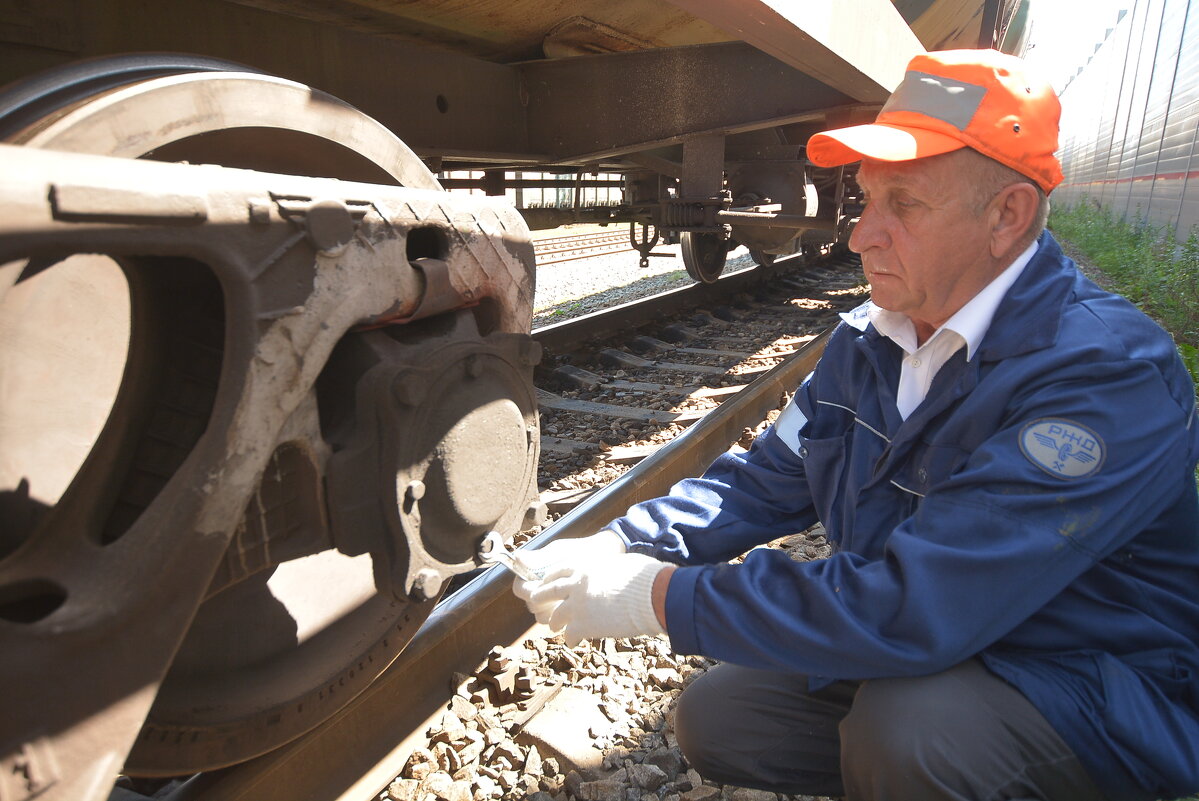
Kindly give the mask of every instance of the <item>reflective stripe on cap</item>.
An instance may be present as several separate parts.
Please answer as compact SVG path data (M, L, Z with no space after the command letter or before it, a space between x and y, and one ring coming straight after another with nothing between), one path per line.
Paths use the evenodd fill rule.
M884 122L886 113L902 111L919 113L942 121L964 131L976 113L986 94L986 87L918 71L907 71L904 79L885 104L879 116L879 121Z

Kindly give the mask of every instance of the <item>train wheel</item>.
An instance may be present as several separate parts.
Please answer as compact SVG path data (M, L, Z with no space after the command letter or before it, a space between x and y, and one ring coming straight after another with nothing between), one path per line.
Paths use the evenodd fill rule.
M0 477L0 565L17 552L49 547L113 548L186 460L212 416L226 348L222 286L202 264L158 258L119 260L84 254L50 264L0 265L0 278L22 277L0 296L0 371L5 381L0 420L5 452ZM322 722L356 696L395 658L433 608L434 599L407 602L377 593L370 555L346 556L325 543L287 551L287 537L319 542L327 515L322 507L328 454L314 399L307 428L276 452L257 495L251 498L227 559L176 655L125 766L131 775L181 775L237 763L273 749ZM433 189L441 187L416 156L388 130L351 107L305 86L263 75L217 71L179 74L180 64L142 62L131 74L119 60L92 62L57 81L51 76L25 95L10 118L6 141L33 147L168 161L180 161ZM0 594L0 619L18 623L43 619L76 590L13 578L10 570ZM45 532L47 521L65 519L90 533ZM129 579L113 575L114 597L135 590ZM283 531L285 546L268 555L266 542ZM168 549L171 532L160 532L161 548Z
M774 263L778 255L759 250L751 250L750 255L753 261L759 266L768 266Z
M728 250L728 241L716 234L684 232L681 239L681 249L682 257L687 273L696 281L702 283L713 283L719 278L725 266Z

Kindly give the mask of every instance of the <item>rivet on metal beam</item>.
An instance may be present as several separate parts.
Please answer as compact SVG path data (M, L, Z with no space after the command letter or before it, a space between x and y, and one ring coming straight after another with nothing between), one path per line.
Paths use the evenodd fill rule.
M265 225L270 223L271 219L271 204L269 200L253 198L248 201L248 214L250 222L257 225Z
M426 600L432 599L440 588L442 581L441 575L437 571L428 568L420 570L414 579L412 591L419 598Z
M416 502L423 498L426 492L426 487L422 481L414 480L407 485L405 492L406 499L410 502Z
M339 255L354 237L355 226L353 217L345 205L339 200L321 200L312 204L306 211L305 220L308 235L313 244L324 254L330 256Z

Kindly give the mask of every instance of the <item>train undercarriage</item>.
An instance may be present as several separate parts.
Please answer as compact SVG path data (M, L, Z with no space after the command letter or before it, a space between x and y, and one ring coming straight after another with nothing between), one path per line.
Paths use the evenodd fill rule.
M415 634L452 576L474 569L487 531L510 535L541 520L536 481L539 442L532 372L541 355L529 335L535 279L529 230L580 221L631 225L646 254L657 237L680 238L685 265L695 281L715 282L732 242L746 245L761 263L843 238L856 201L851 175L807 165L801 144L814 129L871 117L914 48L997 40L1017 4L986 1L952 13L939 3L829 2L823 28L784 18L777 40L757 41L734 24L777 14L768 3L747 3L733 20L722 2L615 2L605 12L574 4L424 3L400 12L383 2L104 2L22 4L4 13L0 49L0 195L0 669L6 711L0 719L0 800L105 798L115 775L176 776L231 765L275 749L332 716L377 677ZM482 190L502 196L512 171L545 167L580 177L602 169L624 176L621 204L518 210L503 198L445 192L436 171L482 169ZM884 49L847 32L846 14L863 13L896 42Z
M373 679L414 634L451 576L475 567L478 542L487 531L520 529L536 500L537 426L530 376L539 351L528 335L533 287L532 252L525 223L509 205L448 194L403 144L352 108L293 83L240 73L205 72L145 80L82 105L2 147L8 211L0 238L4 266L3 341L4 538L0 579L7 684L23 691L6 703L5 735L21 734L12 766L78 765L101 742L105 756L92 770L173 776L251 758L309 729ZM343 150L346 167L319 179L218 167L223 147L244 161L246 130L272 141L295 136L290 155L272 154L270 168L317 173L333 169L324 151ZM177 108L182 97L222 110L161 140L145 125L160 102ZM191 139L206 166L118 158L172 149L171 162L192 161ZM385 178L392 187L331 178ZM103 156L53 152L97 148Z

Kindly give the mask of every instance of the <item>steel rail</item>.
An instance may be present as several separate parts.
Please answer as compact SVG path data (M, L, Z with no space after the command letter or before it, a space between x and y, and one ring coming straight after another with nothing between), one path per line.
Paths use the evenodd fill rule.
M600 249L599 245L575 255L561 256L554 254L547 258L537 257L537 266L540 267L565 263L571 261L632 252L633 248L626 243L625 245L608 249ZM653 254L657 255L674 255L672 254Z
M603 231L538 240L534 243L535 259L538 266L546 266L577 260L633 251L628 234Z
M684 310L713 305L727 305L734 295L793 275L799 277L808 269L842 264L842 260L856 256L830 255L813 262L797 255L780 259L769 265L763 265L720 276L716 282L709 284L697 283L574 318L534 329L533 335L547 351L558 353L567 352L589 340L618 334L648 323L655 322Z
M629 233L621 231L594 231L585 233L573 234L556 237L545 237L533 241L535 249L553 250L555 246L560 247L570 247L594 241L614 240L627 241Z
M299 798L327 801L363 801L376 796L399 772L414 748L423 744L426 730L439 719L453 693L453 674L474 672L495 645L508 646L522 642L534 628L531 616L510 590L512 575L500 567L488 569L439 606L402 654L369 688L326 723L297 740L253 761L193 778L169 796L169 801L294 801ZM815 367L830 333L826 331L616 480L592 496L528 543L535 548L557 539L589 535L636 503L663 494L677 481L696 474L740 437L744 427L756 425Z

